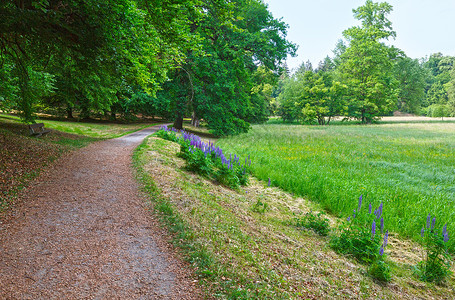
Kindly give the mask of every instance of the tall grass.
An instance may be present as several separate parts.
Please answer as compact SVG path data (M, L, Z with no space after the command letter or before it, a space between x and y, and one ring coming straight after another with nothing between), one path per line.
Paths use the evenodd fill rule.
M405 124L388 124L365 126L337 126L317 127L313 126L269 125L253 126L250 133L219 140L218 145L229 151L233 151L242 156L251 155L253 173L264 182L271 178L272 185L279 186L290 192L307 197L322 204L330 212L339 216L348 216L355 207L355 200L362 193L366 202L372 202L375 207L384 201L385 221L388 228L405 236L419 238L421 226L429 212L436 215L439 222L437 228L448 222L448 232L455 232L455 123L407 123ZM454 238L449 243L449 249L453 252L455 248Z

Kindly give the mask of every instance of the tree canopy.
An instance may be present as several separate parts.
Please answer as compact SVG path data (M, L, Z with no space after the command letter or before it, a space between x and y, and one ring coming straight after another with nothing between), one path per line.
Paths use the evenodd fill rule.
M219 134L230 134L245 130L249 126L247 121L264 121L262 109L267 106L265 96L251 97L251 91L258 82L254 82L254 74L261 66L277 77L284 58L295 51L295 46L285 39L287 26L284 22L274 19L263 2L259 0L214 1L202 0L180 0L158 1L130 0L110 1L80 0L76 1L38 0L5 0L0 5L0 101L0 109L15 109L20 111L25 121L33 122L35 110L44 108L53 109L72 117L75 110L80 117L88 117L94 113L110 115L135 113L158 114L164 117L179 119L192 113L208 122L213 131Z

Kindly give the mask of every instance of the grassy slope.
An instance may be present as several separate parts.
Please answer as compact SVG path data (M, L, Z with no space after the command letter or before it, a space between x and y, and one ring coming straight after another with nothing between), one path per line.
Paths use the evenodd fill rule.
M393 261L393 281L388 285L378 284L365 273L365 267L345 257L336 254L328 246L328 238L318 236L313 232L300 230L292 225L294 218L310 210L318 210L317 204L295 197L253 179L248 187L235 191L214 184L196 175L187 172L182 169L183 161L175 156L179 149L178 144L151 137L136 151L134 160L140 177L150 195L151 204L174 234L174 243L180 247L194 267L207 291L207 296L235 299L364 298L422 298L426 299L455 296L451 286L453 278L447 287L421 283L412 274L412 267L420 257L421 251L415 243L396 239L392 234L387 252ZM267 209L262 213L257 208L258 202L267 203ZM332 217L332 226L338 221Z
M449 223L449 232L455 232L455 172L455 123L409 123L407 124L389 124L365 126L331 126L325 127L272 125L254 126L250 133L218 141L218 145L244 156L250 154L255 175L265 181L271 177L272 184L294 193L305 196L322 204L324 208L339 216L347 217L356 206L356 200L362 193L366 202L372 202L375 207L382 201L384 202L384 216L386 227L405 236L411 236L417 239L429 213L437 216L437 227L441 227L445 222ZM449 243L453 251L455 244L453 238Z

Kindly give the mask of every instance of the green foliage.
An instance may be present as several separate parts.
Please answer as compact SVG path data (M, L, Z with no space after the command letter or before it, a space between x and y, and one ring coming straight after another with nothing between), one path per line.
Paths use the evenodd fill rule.
M405 57L401 57L395 62L394 69L394 75L398 81L399 85L399 90L397 108L400 112L415 113L413 114L419 113L420 108L424 102L425 98L425 92L426 80L428 73L426 69L420 64L418 60Z
M389 265L386 261L382 260L377 260L369 267L368 272L372 278L376 279L382 282L387 282L391 281L391 270Z
M333 73L320 71L318 73L308 70L303 73L298 72L292 77L284 82L281 95L280 93L278 100L280 106L279 113L285 121L299 120L304 123L311 123L316 120L318 124L322 125L330 123L331 118L338 115L343 114L345 107L345 100L344 95L346 92L346 86L333 79Z
M450 108L448 105L440 104L431 104L427 109L427 116L438 118L449 117L450 115Z
M171 131L159 130L154 134L157 136L163 139L179 143L180 141L179 137L173 132ZM188 151L188 147L186 147L186 144L181 144L181 149L182 147L181 154L182 152L182 157L186 159L186 155Z
M199 40L190 30L188 19L203 13L194 0L164 1L121 0L116 2L87 0L79 1L68 1L63 5L57 5L51 1L17 1L7 0L0 3L0 14L5 17L0 19L0 60L2 61L0 74L12 67L18 80L5 81L0 89L0 95L8 104L8 108L14 106L22 112L25 121L31 121L38 101L45 107L58 107L67 110L68 116L72 117L72 110L79 110L82 118L89 117L93 112L100 113L130 108L122 102L131 98L131 90L142 90L153 97L159 88L159 84L165 80L167 71L183 61L187 51L191 49L197 50ZM55 94L48 95L50 78L55 78Z
M425 258L415 267L415 271L421 280L429 282L434 282L439 284L445 281L447 277L451 275L451 258L448 252L446 242L448 241L447 226L446 224L442 230L442 233L438 233L435 229L435 223L436 219L434 218L431 225L430 224L431 217L428 214L427 221L427 226L421 229L421 234L424 241L423 243L425 248Z
M355 18L362 22L362 26L352 27L342 32L348 43L340 57L340 63L337 70L342 78L342 82L348 86L349 106L347 116L360 120L364 123L370 123L379 116L387 113L394 109L397 102L398 93L397 82L393 75L393 65L392 58L399 56L399 51L395 48L387 46L383 41L395 37L395 33L392 29L391 23L386 17L392 10L392 6L385 2L381 3L375 3L371 0L367 0L365 5L353 10Z
M296 227L304 228L312 230L318 234L322 236L327 236L330 230L329 223L327 218L323 217L323 215L321 212L317 214L316 214L312 212L308 212L301 218L296 218L295 223Z
M446 89L448 94L448 104L450 112L452 116L455 116L455 68L453 68L451 72L451 79L445 86Z
M210 177L213 173L213 168L211 160L199 149L192 149L188 150L184 150L185 155L183 156L186 160L186 164L185 168L187 170L206 177ZM226 185L235 187L239 185L234 183L235 181L223 180L221 183ZM230 174L227 172L223 172L223 176L218 176L222 179L228 178L232 178L234 174ZM181 146L183 148L191 147L187 144Z
M386 282L391 280L390 268L384 259L384 249L387 245L388 239L388 232L384 233L384 238L380 238L383 231L383 219L382 214L383 204L381 203L378 209L372 213L372 207L370 202L368 214L362 210L362 195L359 200L358 208L354 212L348 219L347 223L340 225L339 234L332 237L330 244L333 249L339 253L347 255L351 255L359 261L369 266L369 274L374 278Z
M453 114L452 103L450 99L454 99L449 95L453 94L451 88L453 81L453 74L455 57L445 56L441 53L434 53L423 61L423 67L427 70L428 74L426 78L425 99L423 104L425 108L435 104L444 105L448 104L450 107L451 114Z
M257 213L264 214L268 209L269 208L267 203L259 198L258 198L256 202L252 205L251 209L252 211Z
M334 236L331 240L331 247L340 254L351 255L359 261L370 265L380 258L379 252L382 241L379 235L372 236L371 228L371 224L364 219L360 221L356 221L361 218L359 217L353 218L353 221L342 225L338 236Z
M221 184L234 189L248 184L248 180L249 172L246 165L241 165L233 161L223 161L221 157L210 151L203 151L189 142L191 138L187 139L176 135L176 131L168 130L160 130L155 133L156 136L174 142L180 143L180 151L178 155L186 161L185 169L215 181Z
M250 1L238 0L224 6L209 2L202 4L206 13L198 21L194 32L204 39L201 44L203 52L192 51L187 57L186 63L181 65L170 75L172 81L167 84L162 94L168 95L173 109L173 117L180 121L175 123L177 130L181 125L182 116L191 114L197 119L203 119L212 133L218 136L232 135L245 132L249 129L249 122L264 122L268 116L267 108L270 101L269 95L271 88L267 85L271 77L276 77L280 71L280 65L287 55L294 52L295 46L285 40L287 26L282 22L274 19L263 2L256 0ZM268 82L261 82L262 78Z

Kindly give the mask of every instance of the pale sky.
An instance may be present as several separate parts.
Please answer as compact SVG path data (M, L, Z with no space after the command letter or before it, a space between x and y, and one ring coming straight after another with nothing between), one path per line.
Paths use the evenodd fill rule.
M287 38L299 46L297 58L288 58L287 62L290 69L295 69L304 61L310 60L314 67L327 56L333 57L333 50L337 42L342 36L342 31L359 23L353 16L352 9L364 4L366 0L262 0L269 6L269 10L276 19L282 18L289 26ZM388 17L398 37L390 43L404 51L410 58L422 58L436 52L441 52L445 55L455 56L455 0L388 0L387 2L393 6L393 11Z

